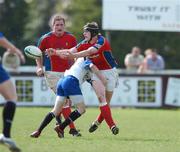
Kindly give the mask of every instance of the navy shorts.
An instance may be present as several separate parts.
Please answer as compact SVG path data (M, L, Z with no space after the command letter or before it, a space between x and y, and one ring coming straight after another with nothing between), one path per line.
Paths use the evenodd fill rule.
M10 78L9 74L8 74L2 66L0 63L0 83L4 83L2 82L9 80Z
M82 95L82 94L79 84L79 80L73 76L67 76L59 80L57 87L57 95L60 96L67 96L65 97L69 96L78 95Z

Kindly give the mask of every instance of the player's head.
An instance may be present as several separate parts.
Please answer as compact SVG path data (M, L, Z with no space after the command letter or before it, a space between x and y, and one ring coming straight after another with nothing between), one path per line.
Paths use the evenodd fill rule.
M64 33L65 27L65 18L63 18L60 14L56 14L52 16L49 22L49 24L53 31L56 35L62 35Z
M99 28L97 23L95 22L89 22L91 23L87 23L86 26L85 24L83 28L84 32L88 32L86 31L90 32L90 40L94 37L98 35L99 33ZM85 35L84 34L84 36L85 36Z

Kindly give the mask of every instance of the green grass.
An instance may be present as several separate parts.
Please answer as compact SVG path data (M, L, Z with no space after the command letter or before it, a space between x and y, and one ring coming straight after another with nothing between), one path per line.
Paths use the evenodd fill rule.
M23 108L21 107L17 108L15 120L13 125L12 134L18 145L22 148L23 152L89 152L180 152L180 110L166 110L144 109L127 109L113 108L112 110L114 118L116 122L120 128L120 132L118 135L114 136L108 128L105 122L98 129L95 133L89 134L88 129L90 124L96 117L99 112L99 108L88 108L84 116L75 122L78 129L80 129L83 136L78 138L77 137L73 137L68 134L69 129L67 128L65 131L65 139L59 139L53 129L55 122L54 120L44 131L41 136L37 139L33 139L29 137L29 134L36 129L46 113L50 111L50 108ZM0 152L8 152L7 148L1 145L0 146ZM0 129L2 129L2 120L0 120ZM0 107L0 112L2 112L2 107Z

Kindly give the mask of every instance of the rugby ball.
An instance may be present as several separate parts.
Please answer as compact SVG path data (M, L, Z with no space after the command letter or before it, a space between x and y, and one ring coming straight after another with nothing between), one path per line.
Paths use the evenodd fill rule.
M42 57L42 52L38 47L31 45L28 46L24 48L24 52L26 56L33 59L37 59L41 57Z
M6 51L3 55L2 59L2 63L5 68L17 69L20 65L20 59L17 54L9 52L10 51Z

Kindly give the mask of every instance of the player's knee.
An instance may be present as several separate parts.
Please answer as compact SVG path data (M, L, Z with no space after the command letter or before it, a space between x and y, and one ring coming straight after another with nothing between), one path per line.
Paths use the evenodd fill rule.
M85 113L86 111L85 106L80 106L82 107L78 107L78 110L81 115Z
M100 103L105 102L106 102L106 100L105 95L102 95L98 96L98 99Z
M63 106L63 102L58 102L58 104L57 102L51 112L56 116L60 115L59 114L62 110Z
M18 98L16 94L8 94L10 95L6 95L5 99L8 101L15 101L13 102L17 101Z
M87 111L86 110L84 107L83 111L82 115L83 114Z
M85 109L81 109L80 114L81 112L81 115L85 113L87 111Z
M53 108L51 112L56 116L59 116L60 111L61 113L60 109Z

